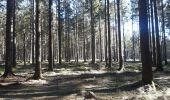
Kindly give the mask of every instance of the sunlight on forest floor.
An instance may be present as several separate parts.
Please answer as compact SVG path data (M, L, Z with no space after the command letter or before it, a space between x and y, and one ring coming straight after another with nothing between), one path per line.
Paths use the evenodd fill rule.
M55 72L47 72L47 65L43 63L43 75L44 79L40 80L31 80L25 81L33 75L34 71L31 65L24 66L20 65L15 69L15 74L23 77L10 78L8 79L0 79L0 100L12 99L21 100L25 99L32 100L44 100L42 99L49 100L82 100L87 94L92 96L90 100L96 99L99 100L168 100L170 97L170 71L167 67L165 72L158 73L154 73L154 82L159 85L155 88L149 85L144 86L136 85L136 84L141 78L141 72L140 74L141 68L140 63L126 63L125 66L126 70L120 74L115 70L118 68L118 64L116 63L113 64L113 68L107 70L104 66L104 63L99 63L95 66L92 67L90 64L86 63L86 64L82 63L80 64L68 63L61 66L56 65L54 71Z
M45 80L40 80L42 79L38 80L29 80L25 82L22 82L22 84L29 85L42 85L47 84L49 83Z

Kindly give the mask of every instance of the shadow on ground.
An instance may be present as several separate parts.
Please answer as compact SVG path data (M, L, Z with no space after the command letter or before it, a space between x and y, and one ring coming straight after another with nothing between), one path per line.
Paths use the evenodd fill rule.
M90 73L85 73L85 69L83 70L77 68L80 68L84 66L89 67L88 65L84 65L80 64L79 67L73 64L69 66L68 67L66 63L65 65L60 66L60 68L64 68L64 70L68 69L71 69L71 72L70 71L67 73L73 73L78 70L80 74L76 75L65 75L59 74L61 75L47 76L45 77L48 83L49 84L38 85L34 85L16 84L12 84L5 86L0 86L0 98L9 99L17 99L15 100L23 99L42 100L42 99L51 100L75 100L76 94L81 91L85 90L88 91L92 91L96 94L102 96L101 94L113 96L120 96L121 92L127 91L132 91L140 87L141 85L139 81L140 81L141 77L141 73L139 72L130 71L128 70L122 73L113 72L109 71L103 72L103 70L100 74L100 70L96 70L99 73L94 73L89 70L94 70L94 69L87 70L86 72L90 71L88 72ZM166 71L162 73L155 73L155 81L160 82L164 85L170 87L169 71ZM27 76L31 76L32 73L30 73L31 66L27 65L24 69L22 65L18 67L19 72L26 72L30 74L30 75ZM128 63L129 69L133 69L131 64L131 67ZM60 73L57 69L56 71L55 69L56 73ZM163 76L165 79L161 80ZM162 82L162 81L166 81L167 82ZM26 71L29 70L29 72ZM70 95L75 95L73 96Z
M119 90L119 87L118 87L121 83L122 87L126 84L125 81L137 81L131 77L138 76L139 76L139 73L135 73L127 72L125 73L118 74L116 73L112 73L96 74L92 74L72 75L73 76L67 75L62 75L54 77L51 77L47 79L49 82L48 84L39 86L29 85L24 85L22 84L3 86L0 87L0 96L1 98L16 99L35 99L39 98L44 99L51 99L49 98L55 99L59 98L62 100L64 100L64 97L69 95L78 93L80 91L85 90L97 92L102 92L100 93L106 92L104 93L111 92L115 92ZM123 76L127 76L126 78Z

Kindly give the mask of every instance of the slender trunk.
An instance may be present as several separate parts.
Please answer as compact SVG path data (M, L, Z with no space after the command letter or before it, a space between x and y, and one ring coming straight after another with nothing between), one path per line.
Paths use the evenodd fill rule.
M62 56L61 51L61 29L62 31L61 26L61 17L60 19L61 15L60 12L61 14L60 5L60 0L58 0L58 40L59 44L58 42L59 54L59 62L60 66L62 62L62 58L61 54Z
M118 34L119 42L118 40L119 44L119 70L122 70L120 71L124 70L123 60L122 56L122 52L121 41L121 32L120 19L120 0L117 0L117 6L118 20Z
M86 61L86 41L85 37L86 39L85 30L85 23L84 19L85 21L85 16L84 15L85 11L83 9L83 58L85 63ZM84 5L84 4L83 3L83 5Z
M42 49L41 61L44 62L42 61L46 60L47 56L46 58L47 55L46 54L46 50L47 48L42 46L45 44L46 44L46 35L44 33L43 28L44 26L43 15L40 15L40 32L41 34L40 39L41 43L40 47L44 47ZM43 40L43 36L45 37L44 41L45 39L45 42L42 42Z
M90 49L89 48L88 38L86 38L87 43L86 50ZM86 58L88 61L89 57L89 53L90 52L86 51Z
M117 24L117 13L116 9L117 11L116 6L116 1L114 0L114 4L115 16L115 42L116 40L115 47L115 58L117 62L118 60L118 37Z
M151 56L152 58L152 40L151 27L151 23L150 10L150 0L148 0L147 3L147 8L148 12L147 10L148 14L148 23L149 37L149 43ZM154 62L152 60L151 58L151 62Z
M84 36L83 41L83 57L85 63L86 61L86 42L85 37L85 33L83 31Z
M135 55L136 57L135 50L135 35L133 27L134 25L134 18L132 13L132 50L133 48L132 52L133 54L132 53L133 57L132 55L133 58L134 63L135 61Z
M67 18L68 22L67 20L67 29L68 27L67 31L67 35L68 41L67 42L68 50L67 51L68 61L69 63L71 59L71 55L70 44L70 21L69 14L67 14L68 17ZM68 11L68 13L69 13L69 12Z
M123 37L124 49L124 60L126 63L126 40L124 32L124 19L123 21Z
M100 40L99 38L100 42L100 60L102 63L103 59L103 55L102 44L102 40L101 27L101 17L100 15L99 22L99 30Z
M3 57L2 60L5 61L5 36L3 36L2 39L2 53Z
M24 48L23 53L24 65L25 67L26 65L26 33L24 28L24 42L23 40L24 45L23 50Z
M156 53L155 49L156 51L155 42L155 36L154 23L153 9L153 4L152 0L150 0L151 14L151 21L152 27L151 25L152 29L152 51L153 59L152 59L154 67L156 64Z
M79 30L78 32L78 25L79 27L78 22L77 9L76 11L76 61L78 65L79 57L79 38L78 34Z
M116 40L115 35L116 33L114 27L113 29L113 41L114 39L113 44L113 50L114 48L113 52L114 54L113 53L114 57L114 61L116 61ZM114 25L113 24L113 26L114 26Z
M63 19L63 26L62 24L63 30L63 39L66 40L67 40L66 29L66 15L67 17L66 12L66 7L65 6L66 0L63 0L63 5L62 3L63 7L63 16L64 14ZM66 53L67 49L67 46L66 48L67 44L66 41L63 41L63 48L64 46L63 51L64 51L63 54L63 58L65 61L66 63L67 61L67 51Z
M163 52L164 56L163 54L164 58L165 64L166 66L168 64L167 59L167 54L166 41L165 29L165 25L164 14L164 9L163 0L161 0L161 4L162 16L162 26L163 40L163 50L164 54Z
M52 4L52 0L49 0L49 13L48 11L49 15L49 43L48 41L49 45L47 46L49 46L48 50L49 48L48 52L49 50L48 55L49 53L48 64L49 62L48 69L49 71L53 71L53 48L52 35L52 31L51 33L52 27L52 8L51 10Z
M15 29L16 25L16 2L17 1L13 0L14 4L13 2L13 67L17 66L16 65L16 33Z
M30 18L30 36L29 34L30 42L30 46L29 59L29 63L32 64L32 44L33 46L32 41L32 32L31 34L32 29L31 24L32 26L31 20ZM30 17L31 19L31 16Z
M52 38L53 46L53 67L55 65L56 53L56 44L55 43L56 39L56 35L54 34L53 33L54 38Z
M155 26L156 34L156 48L157 46L156 51L157 57L156 62L157 60L156 65L157 68L156 71L162 71L163 70L161 58L160 45L159 31L158 19L157 8L157 1L155 0L153 0L154 6L155 22Z
M108 58L109 61L108 66L111 67L112 65L112 57L111 54L112 56L111 51L111 39L110 26L110 12L109 8L110 10L110 5L108 4L110 4L109 0L107 0L107 10L108 24L108 52L109 60Z
M36 48L35 53L36 51L35 60L36 60L35 65L35 72L33 78L36 79L36 80L41 78L42 77L41 66L41 41L40 26L40 10L39 6L40 8L39 4L39 0L36 0L36 45L35 46Z
M107 47L107 5L106 7L107 1L105 0L105 12L104 10L105 14L105 57L106 67L108 65L108 61L107 54L108 50L107 49L108 45Z
M75 20L74 33L74 41L78 42L77 41L76 37L77 29L77 20L76 22L77 19L75 15L74 18L75 16ZM75 63L77 59L76 60L77 55L77 51L76 53L77 49L77 43L74 43L74 55Z
M32 12L31 19L32 33L32 64L34 67L35 61L35 33L34 29L35 31L34 27L35 23L34 25L34 0L32 0L32 5L31 3L32 7Z
M93 6L93 2L95 1L91 0L91 10L90 8L91 12L91 43L92 41L91 48L92 53L91 51L92 55L92 64L96 63L95 62L95 38L94 25L94 19Z

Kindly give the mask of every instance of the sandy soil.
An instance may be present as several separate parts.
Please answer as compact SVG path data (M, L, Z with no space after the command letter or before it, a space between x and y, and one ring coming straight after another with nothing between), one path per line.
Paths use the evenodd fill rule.
M113 64L113 68L108 70L104 66L102 62L96 66L92 66L87 63L78 65L72 63L70 64L66 64L59 67L57 65L54 72L47 72L46 69L47 69L45 63L43 66L43 80L26 80L33 75L33 70L32 66L22 67L24 66L19 66L15 73L19 77L13 77L5 79L0 78L0 100L11 100L9 99L16 100L54 100L84 100L86 97L90 100L170 100L170 71L168 67L165 67L165 72L154 73L154 85L147 85L143 86L140 84L141 74L141 68L140 63L129 63L125 64L126 70L123 72L116 72L117 64Z

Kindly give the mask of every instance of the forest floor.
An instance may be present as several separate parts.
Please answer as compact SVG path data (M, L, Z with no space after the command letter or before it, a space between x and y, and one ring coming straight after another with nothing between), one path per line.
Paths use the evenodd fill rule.
M97 65L93 65L86 63L81 63L77 64L73 63L65 63L61 66L55 65L55 72L47 72L47 64L43 64L42 68L43 70L43 80L26 80L34 74L33 68L34 69L31 65L23 66L23 64L19 64L14 70L16 77L11 77L5 79L1 77L0 80L0 100L30 100L84 100L84 98L90 98L90 100L148 100L170 100L170 66L165 66L165 72L158 72L154 73L154 82L156 86L155 89L152 85L140 86L141 74L141 63L135 63L131 62L125 63L125 72L120 72L116 71L118 68L118 64L114 63L112 68L108 69L104 67L105 63L104 62L100 63L95 64ZM1 75L3 72L3 66L0 66Z

